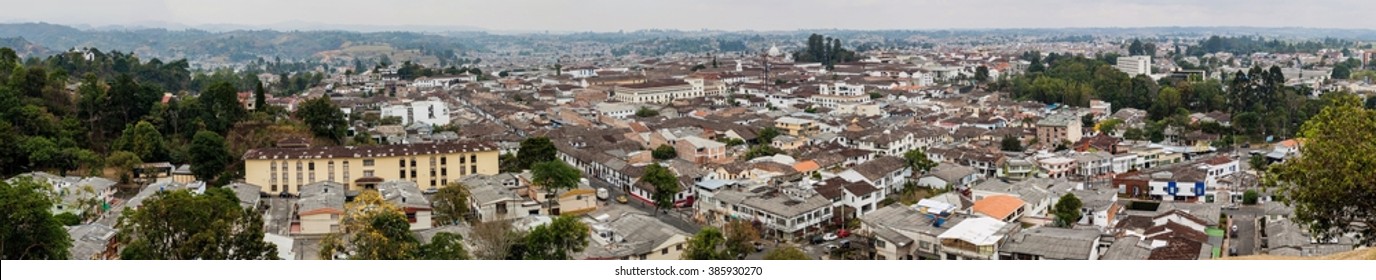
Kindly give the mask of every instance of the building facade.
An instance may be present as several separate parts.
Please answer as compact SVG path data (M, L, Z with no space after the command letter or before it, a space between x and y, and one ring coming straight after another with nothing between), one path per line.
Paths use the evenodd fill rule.
M438 188L469 174L479 174L492 175L498 172L498 146L487 142L454 142L447 143L364 146L349 146L253 149L245 153L245 180L249 183L263 187L262 192L274 194L281 193L298 194L302 186L312 183L325 181L338 182L352 189L374 189L384 180L404 180L416 183L421 189Z

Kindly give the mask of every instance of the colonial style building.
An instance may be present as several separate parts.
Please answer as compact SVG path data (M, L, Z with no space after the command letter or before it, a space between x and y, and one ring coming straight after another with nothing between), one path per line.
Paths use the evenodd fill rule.
M352 189L374 189L384 180L402 180L414 182L422 189L438 188L469 174L481 174L492 175L498 172L498 147L494 144L483 142L455 142L449 143L415 144L368 146L294 147L253 149L244 154L246 182L260 186L263 192L297 194L302 186L316 182L328 181L340 183Z

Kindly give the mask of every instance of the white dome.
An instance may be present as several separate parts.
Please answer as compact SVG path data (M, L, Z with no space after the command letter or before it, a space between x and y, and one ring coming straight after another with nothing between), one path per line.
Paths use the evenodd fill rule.
M776 57L781 55L781 51L778 49L776 45L771 45L771 47L768 51L768 55L772 57Z

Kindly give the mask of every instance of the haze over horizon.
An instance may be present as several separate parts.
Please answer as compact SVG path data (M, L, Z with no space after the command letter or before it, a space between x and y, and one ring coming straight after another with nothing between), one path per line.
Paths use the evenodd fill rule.
M0 0L0 5L12 8L0 17L0 23L41 22L66 25L99 27L116 26L157 27L170 29L220 27L260 29L338 29L358 31L404 30L423 31L468 30L498 31L609 32L660 29L686 30L771 31L811 29L941 29L1193 27L1197 26L1292 27L1358 29L1376 29L1369 16L1376 7L1376 1L1318 0L1314 1L1242 0L1201 1L1179 0L1048 0L1044 1L980 0L954 2L923 0L790 1L776 0L750 1L710 0L674 2L631 0L542 1L538 0L480 1L407 0L403 1L333 0L270 1L266 0L216 1L202 0L142 0L99 2L72 0L24 1Z

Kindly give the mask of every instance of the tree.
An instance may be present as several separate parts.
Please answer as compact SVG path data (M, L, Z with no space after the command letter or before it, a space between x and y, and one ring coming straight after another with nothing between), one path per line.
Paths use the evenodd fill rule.
M790 245L786 245L774 249L767 253L764 257L765 260L810 260L810 258L801 250L796 247Z
M432 199L432 206L435 221L442 225L455 225L463 222L469 211L468 205L469 201L470 193L467 186L457 182L452 182L436 191Z
M560 160L553 160L535 164L532 168L532 180L535 185L545 189L548 194L546 200L549 204L548 207L552 209L552 205L556 199L559 191L565 191L577 188L581 178L581 172L576 168Z
M200 119L206 126L206 129L222 134L228 131L231 126L247 115L246 111L239 101L237 94L237 90L234 85L226 81L218 81L213 84L204 92L198 100L203 110Z
M1243 204L1248 205L1254 205L1258 203L1259 197L1259 193L1255 190L1246 190L1243 195Z
M143 260L268 260L277 258L277 246L263 240L264 233L264 222L257 209L243 209L235 195L230 189L212 187L200 196L185 190L161 192L146 200L137 208L124 212L118 223L121 247L120 259Z
M1332 70L1331 74L1331 78L1336 79L1349 79L1352 74L1351 69L1348 65L1344 64L1337 64Z
M1057 203L1053 207L1053 213L1055 217L1055 221L1056 225L1064 227L1071 227L1079 221L1082 216L1081 207L1082 209L1083 204L1074 194L1068 193L1061 197Z
M725 238L720 230L714 227L709 226L702 229L687 240L687 245L684 249L681 255L681 259L686 260L727 260L734 259L725 249Z
M1111 118L1103 121L1098 124L1096 130L1101 133L1112 135L1116 131L1118 126L1122 124L1122 120L1116 119Z
M744 153L740 155L740 158L745 159L750 159L767 156L771 156L782 153L783 151L773 146L766 144L760 144L752 147Z
M229 166L233 160L223 138L214 132L202 130L196 133L193 138L189 150L189 154L192 161L191 171L197 179L206 182L211 182Z
M1018 152L1022 152L1024 149L1021 142L1018 138L1011 136L1005 136L1001 141L1001 148L1003 151Z
M904 153L904 158L908 166L913 170L913 174L926 173L939 164L929 159L923 151L916 149Z
M635 114L637 117L646 118L659 116L659 111L648 107L642 106L637 110Z
M410 226L404 213L394 205L386 201L377 191L364 190L351 202L347 203L345 212L340 222L341 230L326 237L322 244L319 255L321 259L335 259L337 255L345 254L349 259L362 260L408 260L417 258L421 246L419 241L410 231Z
M1145 49L1141 41L1135 38L1128 47L1129 55L1132 56L1145 55Z
M582 252L587 245L590 234L590 229L575 217L567 216L558 216L551 223L535 227L525 237L525 260L570 260L573 253Z
M267 107L266 100L266 92L264 88L262 81L256 83L254 93L254 100L255 110L263 110Z
M121 137L115 141L115 150L119 150L132 152L142 160L151 161L163 161L168 159L168 148L163 136L154 125L146 121L139 121L136 125L127 127Z
M455 233L441 232L433 236L428 244L420 246L419 259L428 260L466 260L471 258L468 252L463 245L461 235Z
M1270 167L1263 181L1266 188L1275 188L1282 201L1295 207L1295 218L1307 226L1317 239L1322 240L1351 233L1361 236L1359 245L1376 245L1376 219L1376 181L1376 155L1376 130L1376 110L1362 108L1357 97L1342 93L1318 114L1304 123L1301 129L1300 157Z
M669 169L656 163L646 166L644 174L640 180L639 184L646 184L654 188L651 199L654 203L656 208L656 214L660 209L673 207L676 197L680 190L679 184L676 175Z
M1130 140L1144 140L1144 133L1142 129L1134 127L1131 127L1124 131L1123 138Z
M781 134L775 127L769 126L759 131L757 141L757 143L763 144L767 144L772 143L773 139Z
M26 177L17 177L11 183L0 179L0 216L0 243L0 259L9 260L64 260L69 258L69 249L73 244L61 221L50 212L56 202L56 197L51 192L52 187L45 183Z
M977 81L982 83L987 82L990 78L990 73L988 67L984 66L985 65L981 65L976 67L974 78Z
M471 236L473 239L473 248L474 258L485 260L494 260L513 259L511 254L513 246L522 242L525 238L523 234L515 230L509 222L499 221L492 221L478 223L473 226L473 232ZM521 255L518 259L525 259Z
M348 125L347 116L325 96L307 100L301 104L296 113L297 117L305 123L316 137L323 137L331 140L336 143L343 144L343 140L348 130Z
M674 147L666 144L662 144L653 150L652 153L653 158L659 160L668 160L677 157L677 153Z
M753 250L753 242L760 240L760 234L751 223L741 220L735 220L725 225L724 230L726 248L728 256L737 256L747 254Z
M517 167L521 170L527 170L537 163L557 160L556 155L557 150L548 137L533 137L520 141L519 148L516 158L517 162Z

